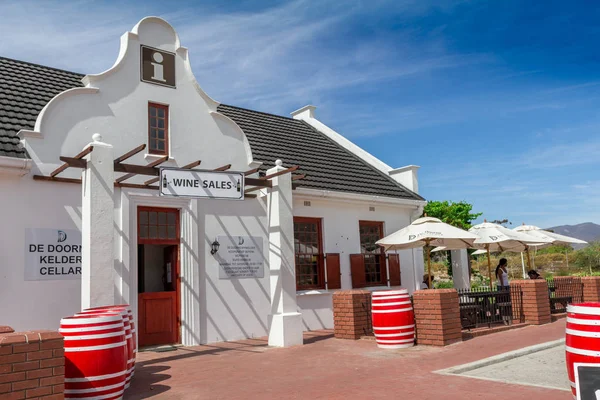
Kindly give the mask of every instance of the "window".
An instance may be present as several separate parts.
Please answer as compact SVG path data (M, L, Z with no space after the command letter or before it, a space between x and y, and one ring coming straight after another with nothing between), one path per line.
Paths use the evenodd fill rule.
M294 232L295 262L297 290L316 289L324 289L325 287L321 226L321 220L316 218L294 217Z
M179 211L175 209L144 207L138 207L138 243L143 244L151 244L159 242L162 244L167 244L172 241L175 244L179 243L178 221Z
M383 222L363 221L359 221L360 240L361 252L364 256L365 276L366 285L379 285L387 284L386 280L387 278L385 256L382 248L374 243L383 237Z
M169 106L153 103L148 103L148 146L150 154L168 155L168 142L169 110Z

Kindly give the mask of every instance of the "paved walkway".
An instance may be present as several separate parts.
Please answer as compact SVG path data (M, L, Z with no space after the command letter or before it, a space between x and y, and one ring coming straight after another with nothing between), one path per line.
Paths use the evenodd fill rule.
M562 338L565 330L564 319L544 326L532 326L481 337L443 348L420 346L405 350L380 350L372 340L353 341L334 339L330 331L311 332L305 335L305 345L287 349L269 348L264 340L260 339L184 348L165 353L143 352L139 354L135 377L126 399L154 398L159 399L305 399L431 399L566 400L572 398L568 392L558 390L481 380L466 377L440 375L432 372L525 347Z
M562 344L551 348L524 355L471 370L461 373L462 375L504 382L517 383L521 383L527 385L538 385L547 388L555 388L561 390L570 391L570 383L566 371L565 346Z

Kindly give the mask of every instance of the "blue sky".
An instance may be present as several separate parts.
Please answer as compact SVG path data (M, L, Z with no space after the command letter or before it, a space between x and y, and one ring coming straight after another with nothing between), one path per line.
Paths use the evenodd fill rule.
M118 53L119 37L145 15L160 15L174 25L184 46L188 47L195 75L205 91L220 102L283 115L309 103L317 106L316 117L393 167L420 164L420 193L430 200L468 201L489 220L507 218L517 224L524 222L544 227L590 221L600 223L600 52L600 5L594 1L438 1L416 0L337 2L324 1L166 2L162 1L124 2L59 1L25 2L0 1L0 55L84 73L96 73L111 67Z

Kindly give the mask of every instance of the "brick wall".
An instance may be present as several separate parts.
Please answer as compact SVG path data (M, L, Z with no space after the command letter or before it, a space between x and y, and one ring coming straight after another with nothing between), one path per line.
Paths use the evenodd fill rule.
M361 336L372 335L371 306L371 292L364 290L344 290L335 292L333 296L334 330L334 336L337 338L358 340Z
M454 343L462 341L460 314L458 292L454 289L432 289L430 290L420 290L413 293L413 300L416 326L417 344L422 345L445 346Z
M583 302L600 302L600 276L593 276L591 277L582 277L581 280L583 284Z
M48 400L63 399L64 383L64 353L63 338L58 332L50 331L27 331L29 332L8 333L0 334L0 400L25 399L30 399L34 398Z
M521 287L523 299L523 310L525 322L532 324L539 325L549 323L551 322L549 295L547 282L543 279L539 279L535 280L517 280L511 281L511 286L517 286Z

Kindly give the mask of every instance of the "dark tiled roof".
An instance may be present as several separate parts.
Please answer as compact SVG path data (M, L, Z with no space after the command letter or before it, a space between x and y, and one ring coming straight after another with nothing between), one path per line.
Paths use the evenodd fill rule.
M62 91L76 87L82 86L81 79L83 75L20 61L0 57L0 155L21 158L26 158L27 156L24 150L18 147L19 141L16 135L20 129L33 130L37 116L44 106L56 95Z
M282 159L285 166L297 165L301 167L295 174L307 174L306 178L296 182L302 187L419 200L423 199L393 180L303 121L222 104L217 110L235 121L247 135L255 160L263 162L263 169L273 167L276 159ZM84 75L0 57L0 156L27 158L26 152L18 146L17 132L22 129L33 130L37 116L43 107L57 94L67 89L82 86L81 79Z

